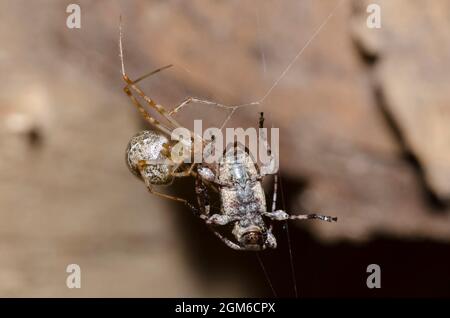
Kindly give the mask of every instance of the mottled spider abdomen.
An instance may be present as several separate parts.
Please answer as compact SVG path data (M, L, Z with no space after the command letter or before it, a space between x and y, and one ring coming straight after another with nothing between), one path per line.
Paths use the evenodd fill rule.
M166 151L165 145L169 145L169 141L162 133L145 130L138 133L129 140L126 152L126 161L129 168L132 173L140 178L146 183L154 185L160 185L169 184L173 178L173 171L174 167L168 160L167 156L165 155Z

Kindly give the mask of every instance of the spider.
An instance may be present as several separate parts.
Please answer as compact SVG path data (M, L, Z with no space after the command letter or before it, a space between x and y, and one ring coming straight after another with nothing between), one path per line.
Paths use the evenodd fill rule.
M271 152L262 129L259 130L261 139L270 159L267 164L259 166L242 144L234 143L227 146L217 163L193 163L189 165L182 162L173 164L172 152L178 141L187 146L192 150L184 156L192 156L196 155L189 145L197 141L203 145L214 145L214 137L207 141L190 130L191 140L168 140L175 128L182 127L173 116L189 103L194 102L225 108L234 108L213 102L192 97L188 97L179 105L170 111L146 95L138 86L138 82L171 66L166 66L153 71L132 81L125 71L122 44L122 34L120 33L119 45L122 68L122 77L126 84L124 91L130 98L145 120L158 130L154 131L143 131L132 137L127 147L126 158L128 166L133 173L144 181L149 192L161 197L183 203L198 217L202 219L220 240L233 249L238 250L255 251L277 247L276 239L272 232L272 226L266 226L266 218L274 221L316 219L330 222L337 221L337 218L318 214L288 215L284 210L276 210L277 176L271 169L275 158ZM153 185L169 185L176 177L195 177L195 189L197 197L197 206L182 198L162 193L154 190ZM267 211L265 194L262 185L264 176L274 174L274 185L273 202L271 211ZM219 194L221 206L219 213L211 214L211 206L209 202L209 190L214 191ZM136 97L135 94L142 98L150 108L155 110L165 118L167 123L163 124L150 115ZM228 225L233 225L232 233L235 241L221 234L216 227ZM259 121L259 128L263 128L264 118L262 112Z

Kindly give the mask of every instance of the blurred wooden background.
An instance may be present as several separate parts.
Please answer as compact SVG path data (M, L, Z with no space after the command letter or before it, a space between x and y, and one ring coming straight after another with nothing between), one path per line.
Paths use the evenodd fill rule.
M80 30L66 28L66 2L4 0L0 2L0 70L3 79L0 92L0 296L260 296L270 294L254 256L230 251L207 232L184 208L149 195L142 184L129 173L124 162L124 151L130 137L145 126L123 91L118 53L119 15L123 15L125 58L128 73L134 78L170 62L176 66L141 84L148 94L170 109L188 96L197 96L229 104L247 103L261 98L329 15L333 14L262 106L239 109L228 124L232 127L255 127L259 110L265 112L268 126L280 127L281 169L289 211L316 210L340 217L337 224L304 223L292 225L298 275L305 295L359 295L359 286L345 291L318 278L329 273L353 278L355 287L365 283L365 261L377 262L368 251L376 244L379 262L396 256L404 241L410 251L428 251L429 264L450 264L442 254L450 240L450 32L450 2L441 0L431 2L399 0L251 1L80 1L82 26ZM195 105L179 116L188 128L194 119L202 119L209 125L218 126L227 115L221 110ZM65 285L65 267L72 262L82 266L82 289L70 291ZM275 263L267 254L272 276L288 296L289 276L279 276L279 266L289 266L286 254ZM382 10L382 29L368 29L366 23L368 3L378 3ZM346 251L346 258L356 259L365 252L359 273L340 261L336 251ZM449 275L440 281L439 296L450 292ZM432 290L434 285L423 277L419 294ZM316 264L328 253L335 253L334 263ZM309 282L304 269L316 270L317 283ZM403 288L387 290L387 295L400 295ZM390 243L374 243L381 236ZM406 290L415 291L392 276Z

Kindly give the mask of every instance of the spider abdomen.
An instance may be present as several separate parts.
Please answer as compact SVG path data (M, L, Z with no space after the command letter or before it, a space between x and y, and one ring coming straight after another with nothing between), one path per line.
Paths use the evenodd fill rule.
M162 185L171 183L173 179L173 171L174 167L166 155L166 147L169 143L169 139L161 133L147 130L143 130L132 137L129 142L126 151L126 162L131 172L148 184L157 185Z

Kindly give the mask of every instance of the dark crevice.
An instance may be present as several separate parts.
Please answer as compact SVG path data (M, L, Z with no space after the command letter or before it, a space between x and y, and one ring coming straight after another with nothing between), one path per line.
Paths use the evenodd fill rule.
M361 244L346 242L331 244L325 244L307 231L311 220L296 224L290 223L289 230L292 246L293 260L300 298L319 297L450 297L450 277L448 270L450 263L450 256L448 252L448 244L421 240L406 240L380 236L367 243ZM207 290L221 290L217 285L232 277L242 286L244 294L252 297L273 296L254 252L237 252L225 246L206 228L205 224L193 216L188 209L174 202L172 211L176 217L177 234L182 238L185 252L184 257L190 264L194 274ZM262 251L260 255L277 295L281 297L294 297L293 284L290 269L288 244L284 225L282 221L273 229L278 242L278 249ZM306 185L282 176L287 210L295 209L295 199ZM366 271L369 264L378 264L381 268L381 289L369 289L366 285L366 280L369 275ZM186 179L175 185L174 194L187 195L186 189L191 187L190 180ZM267 196L272 195L268 186ZM218 294L209 294L213 297L222 295ZM193 194L188 196L193 199Z
M41 132L38 128L34 127L27 132L27 138L29 143L31 147L36 148L42 146L43 141L43 137Z
M344 242L329 244L323 243L308 231L312 220L289 225L290 240L292 244L293 264L300 298L321 297L450 297L450 276L447 269L450 265L450 257L447 244L432 241L408 240L380 236L363 244ZM214 297L224 296L219 285L231 279L242 287L242 294L253 297L271 297L272 292L254 252L238 252L227 247L208 230L203 221L199 220L184 205L173 202L170 210L176 218L174 235L181 239L184 252L183 258L187 260L197 281L201 283L205 291L210 290L209 296ZM278 244L278 249L262 251L260 255L278 297L294 297L294 293L286 231L284 222L277 222L274 231ZM296 200L308 186L306 180L294 178L285 173L280 179L282 180L286 210L291 213L296 213L298 208ZM180 178L167 191L195 202L195 197L193 180L188 178ZM381 289L369 289L366 284L367 268L371 264L378 264L381 268ZM271 182L267 182L266 191L268 203L270 205L272 192ZM278 209L283 206L280 191ZM417 275L426 271L427 275Z
M370 50L365 49L361 41L357 39L356 38L353 42L364 64L365 65L370 68L371 67L372 67L378 62L380 58L379 54L372 52L368 51Z
M379 84L372 81L372 88L375 101L382 116L399 146L402 153L402 159L411 167L412 167L420 185L424 198L433 211L438 212L445 212L450 204L447 200L441 199L432 189L426 177L425 171L423 166L418 158L408 145L403 132L400 128L393 115L390 111L382 89ZM380 58L379 54L375 55L367 51L360 41L355 40L354 43L365 66L367 67L369 72L372 73Z
M416 155L413 153L407 145L406 140L403 133L396 122L393 116L389 110L384 96L382 90L379 86L375 86L374 90L374 94L377 105L391 131L398 143L402 152L402 158L413 168L418 179L425 199L434 211L444 212L447 207L447 203L436 195L431 189L426 177L424 169Z

